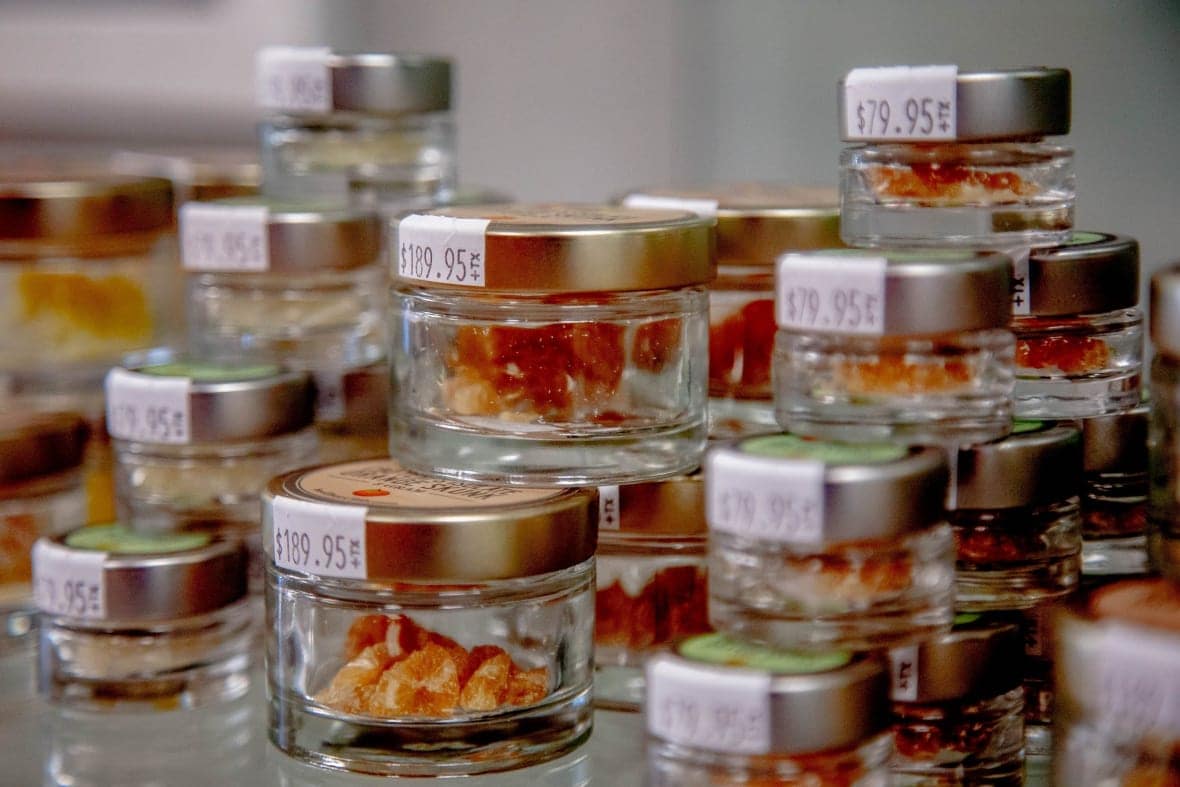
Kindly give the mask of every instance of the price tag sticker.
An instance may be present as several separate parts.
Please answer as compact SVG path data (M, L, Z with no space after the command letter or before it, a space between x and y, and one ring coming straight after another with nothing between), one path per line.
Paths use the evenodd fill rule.
M776 459L771 470L764 458L744 455L735 451L714 451L707 456L706 514L709 528L715 531L752 539L784 543L818 544L823 541L824 499L824 463L818 460L798 459Z
M615 485L598 486L598 529L603 530L619 530L621 526L621 517L619 487Z
M485 235L491 220L414 214L399 221L395 265L397 274L402 278L430 282L483 288L486 284Z
M816 332L868 335L883 335L885 328L886 301L885 297L887 260L883 257L869 257L830 255L806 255L786 254L778 260L776 271L776 319L779 327Z
M104 566L108 553L102 552L77 550L43 539L34 544L32 555L32 568L34 601L38 609L46 613L84 619L99 620L106 617L106 596Z
M770 699L771 677L766 673L713 670L706 672L699 667L683 664L658 656L648 661L646 720L648 733L667 741L710 750L746 754L765 754L770 752Z
M256 80L257 100L260 107L272 110L298 112L326 113L331 111L333 103L331 76L327 63L331 50L325 47L308 47L274 46L261 49L256 58Z
M844 79L844 138L850 140L896 140L911 141L956 139L957 130L957 65L936 66L905 66L852 69Z
M107 430L113 438L155 443L182 445L191 442L190 383L189 378L157 377L116 368L108 373L105 381Z
M317 420L325 422L339 421L345 418L346 412L346 394L344 388L344 370L328 368L311 370L316 386L316 414Z
M1012 315L1030 315L1031 301L1031 284L1029 278L1029 263L1031 248L1027 246L1017 246L1003 251L1011 258L1013 265L1011 288Z
M265 206L243 205L229 205L189 202L182 207L180 215L180 231L182 262L184 269L192 271L239 272L265 272L269 267L268 223L269 211Z
M706 218L715 218L718 211L718 202L713 200L639 194L632 194L624 198L623 205L629 208L676 210L691 212Z
M919 676L919 650L917 646L908 646L893 649L889 651L889 657L891 668L891 699L900 702L913 702L917 700Z
M1164 732L1173 736L1180 733L1180 655L1175 646L1175 637L1156 634L1125 625L1114 624L1109 626L1086 660L1090 681L1078 684L1089 687L1096 711L1107 722L1142 733L1149 731Z
M276 497L273 502L271 528L274 561L276 566L321 577L367 579L366 528L365 523L366 507L353 506Z

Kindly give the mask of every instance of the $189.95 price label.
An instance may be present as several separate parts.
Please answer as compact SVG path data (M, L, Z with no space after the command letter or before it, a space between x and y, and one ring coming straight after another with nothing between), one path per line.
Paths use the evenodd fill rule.
M365 507L303 501L280 497L273 502L271 524L272 554L276 566L318 576L340 578L367 579Z
M787 255L779 260L776 276L776 320L780 327L810 331L867 335L883 335L885 328L885 276L887 264L885 258L848 256Z
M71 549L42 539L34 545L32 559L34 600L39 609L49 614L88 619L101 619L106 616L105 581L104 567L107 556L106 552L91 552Z
M399 277L425 282L483 288L486 284L485 234L490 221L483 219L468 219L440 216L414 214L399 221L394 264Z
M851 140L889 140L910 141L955 139L957 132L957 67L952 66L895 67L853 69L844 79L844 138Z

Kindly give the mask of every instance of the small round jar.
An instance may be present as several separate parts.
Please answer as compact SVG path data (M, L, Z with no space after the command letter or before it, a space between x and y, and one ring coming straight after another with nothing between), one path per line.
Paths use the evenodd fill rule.
M317 383L317 422L336 427L346 417L345 376L384 359L387 271L384 265L382 221L370 210L281 203L258 198L185 204L180 213L182 261L188 277L190 343L194 350L207 357L239 357L276 362L312 373Z
M28 635L35 629L35 611L31 590L31 551L38 537L60 534L86 524L86 501L82 470L89 432L85 419L73 414L40 414L16 411L4 413L0 418L0 653L29 642Z
M884 662L876 655L854 655L842 652L807 654L773 650L711 633L690 638L648 660L646 671L648 698L646 708L648 787L737 787L743 785L855 785L859 787L882 787L891 784L888 771L891 742L889 732L889 676Z
M267 605L272 618L267 647L272 742L291 757L326 768L385 775L464 775L527 766L564 754L589 737L592 720L594 493L584 490L527 489L469 484L416 474L387 459L323 466L275 478L264 497L264 535L267 554Z
M917 787L927 785L1023 785L1023 640L1019 628L1013 624L983 619L974 614L957 616L953 629L913 646L890 651L892 678L892 719L895 750L891 766L894 787Z
M1083 537L1082 570L1084 576L1124 576L1147 573L1146 544L1148 483L1148 433L1151 408L1143 405L1129 411L1082 419L1084 482L1081 498L1082 532Z
M1152 567L1169 577L1180 580L1180 262L1154 274L1151 281L1150 300L1150 334L1155 353L1152 363L1150 392L1148 538L1149 557Z
M839 83L842 141L855 143L841 152L841 236L851 246L964 245L987 248L1067 242L1074 222L1075 189L1073 151L1044 140L1070 132L1070 71L1060 68L1036 68L966 72L951 66L854 69Z
M810 254L787 254L779 259L776 273L778 330L774 358L775 401L779 425L800 434L850 441L887 440L919 444L958 444L984 441L1004 436L1011 429L1014 339L1008 328L1011 259L1001 253L960 251L878 252L841 250Z
M456 208L403 218L396 229L391 340L390 453L412 469L468 480L527 485L575 485L637 482L681 474L698 467L706 440L707 296L704 286L714 274L712 221L690 213L577 205L544 204Z
M959 448L948 509L957 549L955 608L962 611L1026 609L1045 600L1063 597L1076 588L1079 579L1082 536L1079 497L1082 487L1082 441L1078 430L1071 426L1028 421L1017 422L1010 437L995 442Z
M644 699L643 663L654 650L691 635L708 632L706 565L706 525L704 511L704 482L700 473L661 481L599 488L598 548L596 553L595 704L608 709L638 711Z
M337 53L327 48L268 47L259 52L256 64L258 102L267 115L259 127L264 193L286 199L327 199L395 212L426 207L446 202L455 187L456 169L455 135L451 113L451 63L447 59L422 55L379 53Z
M943 507L948 477L945 455L938 449L879 444L827 443L786 434L746 438L730 446L711 449L706 458L705 473L708 524L709 618L714 627L733 636L778 647L871 649L918 640L950 627L953 589L953 543Z
M175 205L178 207L190 201L202 201L258 195L261 184L261 170L256 149L209 146L169 146L167 147L116 151L111 155L108 164L113 171L125 174L166 178L172 182Z
M97 708L120 706L162 710L184 708L241 696L248 690L252 635L247 597L247 553L239 540L224 540L207 533L165 534L136 534L120 525L96 525L37 542L33 554L34 594L41 613L38 680L40 693L52 702Z
M1027 757L1047 758L1052 755L1052 730L1056 702L1053 678L1054 631L1052 621L1062 600L1048 600L1004 616L1020 627L1024 638L1024 729L1025 753Z

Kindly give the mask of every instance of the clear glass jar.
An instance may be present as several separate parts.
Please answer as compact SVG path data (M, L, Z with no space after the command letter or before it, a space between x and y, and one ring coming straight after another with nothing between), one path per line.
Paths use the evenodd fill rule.
M710 631L707 608L706 555L706 525L704 513L704 482L700 473L661 481L599 488L599 523L596 565L595 670L595 705L615 710L639 711L644 697L643 663L653 650L688 636Z
M1083 546L1082 571L1084 576L1124 576L1148 573L1146 545L1148 482L1148 436L1150 409L1146 404L1129 411L1081 419L1085 476L1081 502Z
M177 208L190 201L204 201L258 195L261 185L261 171L256 148L194 145L120 150L111 154L108 163L113 171L126 174L166 178L172 182L175 203Z
M856 441L885 439L921 444L972 443L1003 437L1011 429L1014 339L1008 328L1011 259L1001 253L944 251L879 253L847 250L808 254L787 254L779 259L776 276L778 329L774 360L775 401L779 425L791 431L830 439Z
M272 618L267 647L272 743L294 758L326 768L386 775L463 775L530 765L564 754L589 737L592 719L594 494L587 491L479 486L415 474L387 459L323 466L274 479L264 498L264 528L267 557L267 604Z
M954 66L909 68L855 69L839 82L842 140L855 143L841 154L841 236L851 246L963 245L986 248L1068 242L1074 219L1075 190L1073 150L1043 140L1070 132L1070 71L1048 67L960 73Z
M1027 757L1049 758L1052 754L1052 730L1056 700L1053 679L1053 655L1055 651L1052 620L1063 600L1051 599L1005 616L1021 627L1024 639L1024 729L1025 751Z
M320 442L320 462L332 463L387 456L389 443L388 420L388 398L390 374L388 364L382 362L347 371L341 379L341 400L343 404L343 418L333 421L319 421L317 426Z
M391 326L390 453L411 468L455 478L525 485L624 483L678 475L698 467L706 437L707 296L703 286L714 274L711 222L690 213L576 205L520 205L495 208L455 208L402 219L397 234Z
M736 637L786 648L830 648L871 649L918 640L949 627L952 618L953 544L943 507L947 482L946 460L942 450L882 444L826 443L785 434L745 438L731 446L712 448L706 458L705 476L709 533L709 619L714 627Z
M1063 597L1078 587L1082 534L1079 500L1082 483L1082 443L1079 431L1071 426L1027 421L1017 422L1011 435L1001 441L958 448L953 491L948 507L957 549L955 606L960 611L1025 609L1047 599Z
M188 204L181 209L181 257L188 276L190 346L202 356L265 360L312 373L317 383L317 421L336 426L346 417L345 378L384 359L387 272L383 257L383 227L377 213L361 209L284 204L259 198Z
M1104 234L1075 232L1069 242L1060 246L1033 249L1027 255L1027 271L1022 271L1024 255L1017 260L1016 289L1013 298L1012 329L1017 338L1014 398L1016 417L1050 418L1085 417L1124 411L1140 404L1143 355L1143 316L1139 308L1139 248L1135 239Z
M929 785L1023 785L1023 640L1019 628L1012 624L982 619L977 615L959 615L952 630L912 646L891 651L894 753L891 766L894 787L925 787Z
M0 415L0 654L30 642L29 635L35 630L36 610L32 597L32 548L38 537L61 534L86 523L86 501L82 470L89 432L86 422L79 416L71 414L48 415L16 411Z
M455 133L451 113L451 65L448 59L420 55L373 53L336 53L325 48L269 47L259 51L256 72L260 106L269 113L259 127L264 193L284 199L327 199L381 209L391 215L407 209L421 209L446 202L455 189L456 169Z
M137 534L120 525L96 525L37 542L33 554L34 593L41 615L38 683L41 694L54 703L100 708L123 706L164 710L189 707L242 696L249 687L251 616L247 602L247 553L238 540L221 539L207 533L165 534Z
M741 785L774 785L778 787L885 787L890 784L888 761L892 747L888 729L888 671L878 656L843 653L803 654L766 649L710 633L690 638L648 660L646 673L649 696L646 707L648 787L737 787Z
M1150 290L1150 336L1156 352L1152 362L1150 392L1148 534L1149 561L1154 569L1173 579L1180 580L1180 262L1153 274Z

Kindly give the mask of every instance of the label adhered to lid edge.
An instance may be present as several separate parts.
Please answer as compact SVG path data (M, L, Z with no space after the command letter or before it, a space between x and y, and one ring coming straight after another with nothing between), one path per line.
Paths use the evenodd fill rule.
M325 113L330 112L333 106L332 83L327 60L333 53L327 47L269 46L259 50L256 56L256 98L261 108L282 111Z
M492 220L477 218L459 218L442 215L413 214L402 219L398 224L397 247L392 250L394 271L400 278L431 283L486 288L486 231Z
M266 272L270 266L268 221L270 215L268 207L258 205L188 202L181 209L179 216L182 266L185 270L197 272Z
M43 538L36 542L32 551L32 573L34 602L38 609L48 614L100 621L106 617L105 563L108 552L74 549Z
M850 140L893 140L898 141L953 140L957 135L957 85L958 67L954 65L860 67L849 71L844 80L844 127L841 131L844 138Z
M117 367L108 372L104 384L106 399L106 424L108 433L114 438L154 443L181 445L191 443L191 407L190 403L191 383L190 378L174 378L156 377Z
M877 336L885 334L887 257L883 256L862 256L831 254L785 254L778 259L776 266L776 322L781 329Z
M650 734L665 740L710 750L754 754L768 754L771 749L770 695L772 678L768 672L741 669L725 670L715 667L703 668L658 656L649 660L646 672L647 681L646 726Z
M745 538L783 543L819 544L823 541L825 464L821 461L797 459L769 459L732 450L714 450L706 458L706 514L709 529Z

